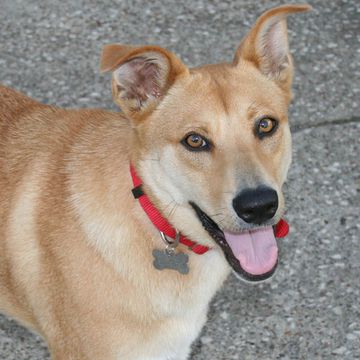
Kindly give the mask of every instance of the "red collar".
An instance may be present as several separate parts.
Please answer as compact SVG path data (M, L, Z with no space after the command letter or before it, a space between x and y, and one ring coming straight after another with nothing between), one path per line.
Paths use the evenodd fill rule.
M137 175L134 167L130 164L130 170L133 182L134 187L132 191L135 198L138 199L143 209L148 216L151 221L158 230L162 232L168 237L175 239L176 235L176 231L169 223L154 206L146 194L141 190L142 181ZM198 244L191 240L180 234L179 242L187 247L195 253L200 255L205 253L209 250L209 247Z
M138 199L143 209L151 221L158 230L162 232L168 237L175 239L176 235L176 231L154 206L147 195L143 192L142 187L142 181L137 175L134 167L130 164L130 172L132 177L134 188L131 190L135 198ZM192 251L197 254L201 255L207 252L211 248L197 243L191 240L180 234L179 242L188 247ZM286 236L289 231L289 226L285 220L281 219L274 228L275 237L281 238Z

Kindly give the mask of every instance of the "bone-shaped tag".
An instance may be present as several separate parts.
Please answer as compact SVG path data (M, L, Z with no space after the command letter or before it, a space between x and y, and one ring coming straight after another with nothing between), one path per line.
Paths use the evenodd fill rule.
M168 269L172 269L177 271L182 274L188 274L189 270L188 263L189 258L187 254L181 253L170 253L165 250L161 250L155 249L153 252L154 259L153 264L156 269L161 270Z

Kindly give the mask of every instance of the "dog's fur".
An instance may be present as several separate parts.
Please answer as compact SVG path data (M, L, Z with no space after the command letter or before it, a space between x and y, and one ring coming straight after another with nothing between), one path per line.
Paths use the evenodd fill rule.
M53 359L59 360L82 359L187 359L191 345L205 322L208 303L231 270L222 253L202 226L188 202L195 201L223 228L236 232L248 226L237 217L231 205L232 199L243 187L260 183L270 184L278 193L281 203L273 221L280 219L284 204L281 190L290 162L291 142L286 111L291 97L292 62L287 48L286 14L309 10L307 5L290 5L270 10L261 17L241 44L232 63L205 66L190 70L172 53L155 46L137 47L111 45L104 48L101 70L113 72L113 95L124 114L95 110L66 110L41 104L8 88L0 87L0 309L42 334L48 343ZM174 226L193 240L213 248L204 255L196 255L180 244L179 249L189 255L190 274L184 275L172 270L159 271L153 267L152 250L164 247L157 231L131 194L132 185L129 169L130 160L143 180L145 192ZM188 151L180 142L189 131L199 132L213 141L214 149L206 153ZM263 115L271 115L279 120L279 128L272 137L260 140L254 134L254 121Z

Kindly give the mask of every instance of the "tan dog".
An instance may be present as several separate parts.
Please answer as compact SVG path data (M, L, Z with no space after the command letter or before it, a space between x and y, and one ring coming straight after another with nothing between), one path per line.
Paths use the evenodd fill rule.
M48 343L53 359L59 360L82 359L187 359L192 341L196 339L206 319L208 304L232 268L240 276L250 281L266 279L274 272L277 262L277 248L272 228L282 215L284 203L281 191L291 159L291 142L287 116L293 68L288 48L285 17L289 14L309 10L308 5L289 5L270 10L260 17L237 51L233 62L189 69L169 51L153 46L136 47L111 45L104 48L101 69L113 72L113 95L124 114L96 110L66 110L40 104L10 89L0 87L0 309L42 334ZM167 237L168 248L139 202L144 193L172 226L196 244L210 247L202 256L181 243L177 246ZM132 195L134 185L129 170L130 162L143 184ZM155 249L160 265L154 265ZM180 253L183 257L181 265L176 262Z

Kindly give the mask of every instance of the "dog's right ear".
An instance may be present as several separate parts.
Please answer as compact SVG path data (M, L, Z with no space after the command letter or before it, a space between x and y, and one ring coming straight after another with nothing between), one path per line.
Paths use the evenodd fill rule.
M114 101L118 104L124 113L133 119L140 120L156 108L168 91L178 78L189 74L188 68L172 53L160 47L154 46L146 46L138 47L115 44L111 44L104 47L102 52L100 70L103 72L113 71L112 85L112 89Z

